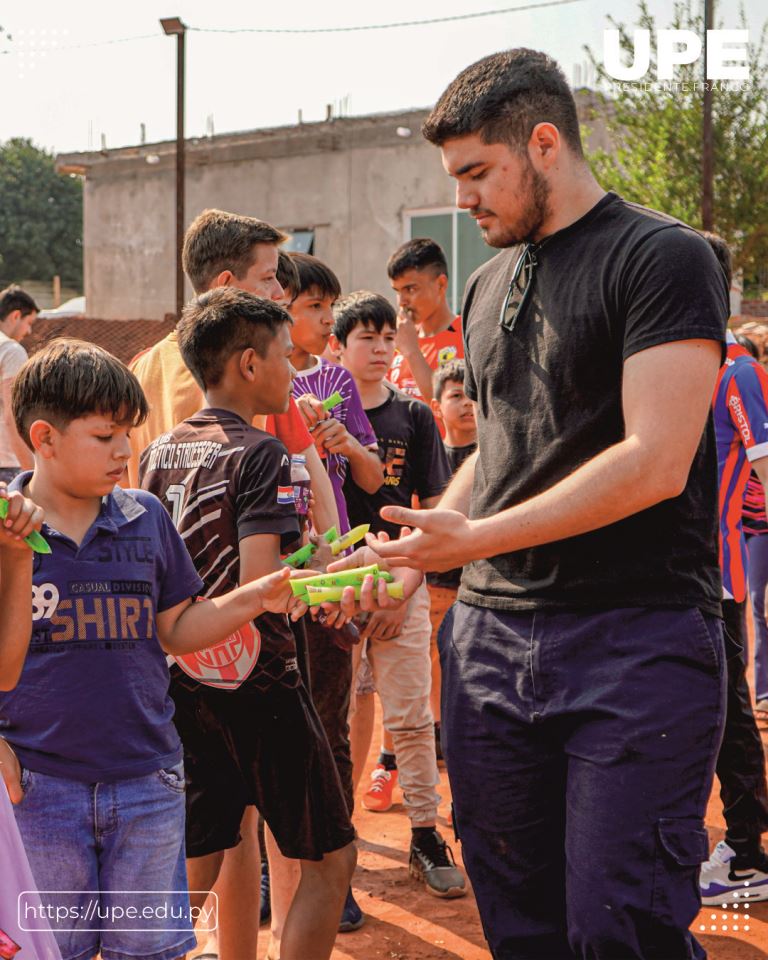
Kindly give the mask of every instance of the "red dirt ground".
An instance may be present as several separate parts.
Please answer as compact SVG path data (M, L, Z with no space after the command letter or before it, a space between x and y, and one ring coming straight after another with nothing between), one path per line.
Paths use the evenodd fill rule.
M359 860L353 883L354 892L368 920L359 931L338 936L331 960L490 960L472 893L460 900L444 901L430 896L408 876L409 823L402 804L395 805L390 812L382 814L368 813L357 802L355 822L359 835ZM753 905L748 916L734 917L734 909L703 908L692 928L708 952L709 960L768 960L768 902ZM724 836L724 826L717 782L708 806L706 821L712 846ZM460 845L452 842L452 831L447 820L450 796L445 769L441 768L440 830L453 847L457 862L462 862ZM373 765L380 740L380 718L378 714L369 768ZM269 934L263 931L260 941L259 960L263 960ZM768 739L768 729L762 729L764 745Z
M366 923L359 931L338 936L331 960L490 960L472 894L460 900L445 901L432 897L409 878L407 868L410 827L402 804L396 804L389 813L377 814L364 811L358 801L355 817L359 838L359 863L353 882L354 892L366 916ZM747 921L744 917L734 920L734 911L730 908L724 921L722 908L703 908L692 928L708 952L709 960L768 960L768 902L753 905ZM450 794L445 769L441 768L440 830L452 844L457 861L461 861L461 846L452 842L452 831L447 820ZM707 823L712 845L723 838L724 827L716 783L707 811ZM263 960L269 935L264 932L260 938L259 959ZM373 743L379 748L379 716ZM372 751L370 765L376 761ZM762 730L765 743L768 731Z

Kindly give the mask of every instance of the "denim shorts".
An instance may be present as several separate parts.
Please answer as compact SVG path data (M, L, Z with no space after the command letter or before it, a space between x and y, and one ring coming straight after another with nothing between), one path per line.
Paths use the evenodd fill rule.
M175 960L197 945L191 922L187 886L184 839L185 791L183 764L142 777L110 783L89 784L23 769L21 781L25 796L14 810L35 881L63 960L89 960L100 953L103 960ZM20 905L20 924L33 929L38 917L26 914L23 901Z

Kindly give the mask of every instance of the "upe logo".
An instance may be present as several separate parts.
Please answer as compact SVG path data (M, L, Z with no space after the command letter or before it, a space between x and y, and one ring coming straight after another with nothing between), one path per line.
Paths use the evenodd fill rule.
M748 30L707 30L707 80L749 80L749 70L747 58ZM634 81L643 79L647 74L650 64L651 47L650 32L647 28L634 31L634 59L629 67L621 62L620 34L618 30L604 30L604 64L607 73L615 79L623 81ZM664 29L657 31L657 80L673 80L675 66L694 63L702 54L702 41L699 35L689 30Z

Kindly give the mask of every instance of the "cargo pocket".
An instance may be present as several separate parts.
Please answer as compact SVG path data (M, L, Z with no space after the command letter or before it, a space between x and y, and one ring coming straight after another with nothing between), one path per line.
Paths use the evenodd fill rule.
M654 917L665 925L686 928L699 908L698 878L700 864L708 857L708 835L700 818L662 818L656 822L656 853L655 857L652 912Z

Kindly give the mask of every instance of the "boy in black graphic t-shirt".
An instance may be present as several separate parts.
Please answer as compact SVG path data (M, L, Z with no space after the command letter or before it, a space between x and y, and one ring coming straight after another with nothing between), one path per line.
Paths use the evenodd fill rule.
M457 897L465 894L465 882L440 834L435 829L438 797L434 788L438 780L433 737L433 720L429 702L430 678L429 643L430 639L429 598L423 583L407 603L395 609L373 612L360 632L367 645L367 656L382 706L384 726L393 738L398 765L396 773L381 760L372 774L372 785L363 802L368 809L377 809L377 799L391 788L395 775L399 775L412 828L410 873L423 880L429 892L441 897ZM390 303L381 295L359 292L340 299L334 307L334 333L342 365L352 373L376 439L385 470L384 485L373 495L363 492L348 475L344 488L351 525L369 523L373 532L385 531L397 539L399 529L381 519L379 509L387 504L410 505L414 493L425 507L434 506L451 476L442 443L429 407L420 400L409 398L385 382L395 348L396 314Z
M250 804L261 812L285 857L301 860L301 881L284 925L283 941L296 956L329 957L355 859L352 828L330 748L297 666L295 641L285 616L267 614L248 624L222 644L194 657L179 659L172 669L171 693L176 705L175 721L183 743L187 776L187 845L189 884L192 891L209 891L219 876L224 851L239 844L241 820ZM280 550L299 535L288 456L280 441L250 425L254 415L281 413L287 408L294 371L290 364L289 316L281 307L238 290L223 288L207 293L187 307L178 330L181 354L204 391L207 407L156 440L141 456L141 485L159 496L170 510L211 598L280 566ZM222 931L222 939L235 944L245 917L232 918L237 930ZM258 914L258 869L253 890L240 892Z

